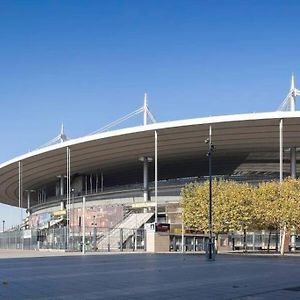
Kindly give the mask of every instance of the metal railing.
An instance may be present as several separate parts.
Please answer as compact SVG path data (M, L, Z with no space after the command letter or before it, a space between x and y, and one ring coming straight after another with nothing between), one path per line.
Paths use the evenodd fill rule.
M136 184L118 185L105 187L104 191L95 188L91 190L89 189L87 193L84 191L79 191L73 196L71 201L75 201L75 203L82 201L82 196L87 195L89 201L96 200L109 200L120 197L122 198L126 197L127 198L142 197L143 185L142 183L134 183ZM159 194L167 189L174 189L179 196L180 191L186 184L194 182L202 183L208 180L208 176L202 176L200 177L196 177L178 178L163 180L159 180L158 183L160 189ZM214 179L221 180L246 181L253 184L257 184L258 182L265 181L277 180L279 176L268 174L253 174L245 175L237 174L235 175L217 175L213 176ZM53 196L48 196L46 202L33 204L32 210L35 211L47 207L56 206L61 201L66 199L66 195L62 196ZM150 194L154 189L154 182L149 182L149 186Z
M41 230L32 229L30 230L19 230L0 233L0 249L40 250L39 249L75 251L82 251L83 232L81 227L71 227L69 236L68 238L66 226L59 228L53 228ZM108 252L112 251L116 252L123 251L132 251L145 250L145 229L112 228L85 227L85 251L89 252L96 251Z
M66 227L38 230L34 229L28 230L22 230L8 231L0 233L0 249L38 250L42 249L72 251L82 251L83 232L82 227L71 227L69 236L68 237ZM115 228L85 227L85 252L111 252L134 251L146 251L146 229L141 229ZM280 248L280 234L275 232L271 233L267 232L247 232L245 236L243 233L236 233L222 234L218 235L216 239L217 249L221 251L278 251ZM172 234L171 232L170 237L169 251L193 252L204 251L208 240L208 236L201 234ZM293 251L300 251L300 236L296 236ZM290 241L290 250L292 250L292 244Z

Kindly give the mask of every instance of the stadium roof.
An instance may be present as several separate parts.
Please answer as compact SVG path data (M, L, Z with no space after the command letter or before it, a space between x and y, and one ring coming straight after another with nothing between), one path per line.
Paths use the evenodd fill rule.
M300 147L300 112L281 111L266 113L258 113L218 116L157 123L100 133L66 141L30 152L0 164L0 196L1 202L18 207L19 181L19 162L22 162L22 190L33 189L55 179L59 175L66 174L66 147L70 147L71 155L71 174L87 172L91 170L99 169L112 173L117 177L119 171L130 170L130 166L139 166L138 158L142 156L154 157L154 130L158 132L158 163L163 164L176 165L180 160L189 159L198 159L206 161L207 145L203 142L208 136L208 131L210 124L212 128L212 139L217 149L216 156L222 159L243 153L259 151L279 152L279 121L283 119L283 148Z

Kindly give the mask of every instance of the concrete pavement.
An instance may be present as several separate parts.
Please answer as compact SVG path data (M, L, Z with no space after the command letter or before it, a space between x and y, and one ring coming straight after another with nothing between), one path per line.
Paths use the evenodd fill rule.
M204 255L172 254L148 254L144 253L127 255L73 255L69 254L61 256L49 256L30 258L0 259L0 299L118 299L300 299L300 257L218 255L215 262L206 261Z

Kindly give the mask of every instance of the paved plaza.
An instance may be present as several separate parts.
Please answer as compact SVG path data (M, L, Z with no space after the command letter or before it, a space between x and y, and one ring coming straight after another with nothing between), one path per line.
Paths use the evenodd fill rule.
M300 299L300 257L258 256L230 255L219 255L214 263L206 261L204 255L172 254L152 254L140 253L134 254L82 255L48 254L37 253L38 257L8 258L0 259L0 299Z

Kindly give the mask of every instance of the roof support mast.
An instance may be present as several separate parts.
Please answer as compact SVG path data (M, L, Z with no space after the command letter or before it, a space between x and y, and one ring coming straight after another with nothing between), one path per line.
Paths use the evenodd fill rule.
M291 87L289 92L285 99L283 100L281 104L277 110L280 111L292 111L292 112L296 111L296 96L300 96L300 90L298 90L295 86L295 80L294 75L292 75L291 82Z
M147 93L145 93L144 96L144 104L143 109L144 121L144 125L147 125L147 119L148 115L147 117L148 110L147 97Z
M295 88L294 74L293 76L292 74L291 83L291 87L290 92L291 96L290 107L290 111L295 111L296 109L296 100L297 92Z

